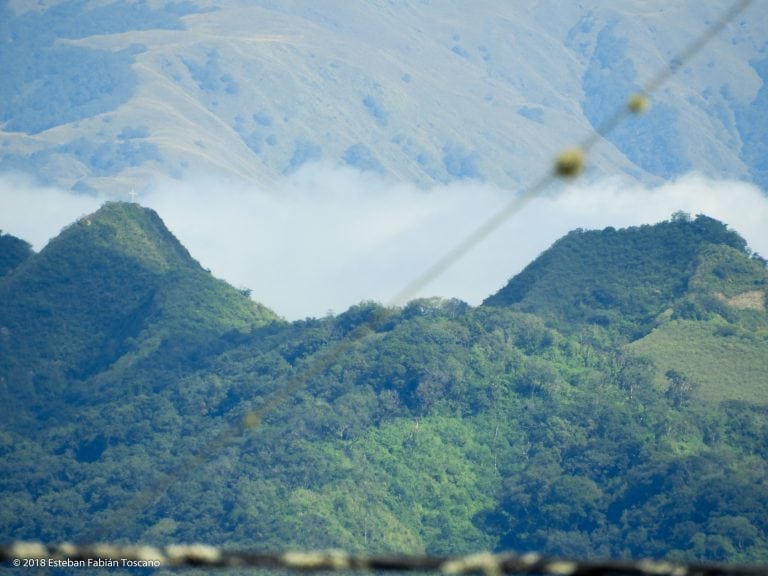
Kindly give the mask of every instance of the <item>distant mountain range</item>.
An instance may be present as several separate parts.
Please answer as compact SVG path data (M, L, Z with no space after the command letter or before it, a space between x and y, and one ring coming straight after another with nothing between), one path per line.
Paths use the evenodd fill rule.
M161 178L217 174L266 186L310 161L356 167L425 186L465 179L483 180L514 189L531 182L559 150L579 142L668 64L727 7L722 3L644 1L562 3L546 1L506 2L413 2L223 2L212 0L176 3L57 0L34 4L13 0L0 5L0 171L21 171L63 188L124 198L133 189L141 192ZM756 1L657 93L649 113L620 125L590 157L590 175L622 173L645 182L658 182L694 169L707 175L751 181L768 190L768 151L766 147L768 8Z
M0 478L0 539L203 542L261 549L338 548L376 552L459 552L489 549L537 550L556 555L671 558L765 563L768 540L766 374L768 370L768 274L764 260L750 253L739 235L715 219L678 213L668 222L628 229L577 230L562 238L479 307L456 300L418 299L398 309L364 302L336 316L288 323L200 267L151 209L115 201L71 224L37 254L20 239L0 234Z

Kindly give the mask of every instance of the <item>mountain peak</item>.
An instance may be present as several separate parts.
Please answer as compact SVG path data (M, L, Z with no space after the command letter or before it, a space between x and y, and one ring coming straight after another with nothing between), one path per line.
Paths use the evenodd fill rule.
M693 218L678 212L670 221L618 230L610 227L600 231L574 230L556 242L499 291L485 300L483 304L489 306L510 306L541 315L567 331L586 324L596 324L611 328L630 338L640 337L652 327L657 316L671 307L687 293L699 267L702 255L708 246L725 246L741 260L749 261L750 257L744 239L721 222L701 214ZM731 266L733 275L738 268Z
M141 262L143 266L156 272L167 271L176 266L193 266L198 265L186 249L167 228L162 220L155 211L134 203L120 202L107 202L94 213L83 217L66 228L46 249L59 250L63 244L68 251L82 243L86 243L89 249L107 250Z
M145 356L160 349L167 335L174 334L178 343L191 334L196 339L216 338L229 330L246 330L276 319L274 314L202 268L167 228L155 211L135 204L111 202L67 227L39 253L31 256L11 274L0 278L0 325L6 337L0 345L0 363L12 362L44 375L43 379L56 380L56 374L82 379L107 368L125 355Z

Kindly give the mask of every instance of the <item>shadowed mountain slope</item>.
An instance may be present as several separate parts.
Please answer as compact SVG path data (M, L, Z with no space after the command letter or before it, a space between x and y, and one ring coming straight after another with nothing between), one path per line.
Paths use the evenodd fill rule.
M7 274L33 254L32 248L29 243L25 241L8 234L3 234L0 230L0 277Z

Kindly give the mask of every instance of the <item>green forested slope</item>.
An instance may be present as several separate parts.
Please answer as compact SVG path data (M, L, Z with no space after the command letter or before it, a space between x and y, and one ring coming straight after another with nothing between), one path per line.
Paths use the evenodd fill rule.
M657 327L645 337L629 345L633 352L644 355L654 361L662 385L671 386L670 394L681 388L689 394L714 402L729 400L744 401L754 404L768 405L768 317L766 313L766 298L768 294L768 275L764 260L758 257L746 258L744 252L723 244L710 244L699 253L694 271L688 280L686 293L657 322Z
M26 402L42 401L88 379L153 356L163 348L162 357L181 346L189 347L235 329L243 330L276 318L273 313L255 304L227 284L214 278L199 265L172 235L154 212L129 203L109 203L97 212L70 225L38 254L28 258L0 281L0 321L4 336L0 344L0 365L8 375L8 386L11 397Z
M720 222L699 214L692 222L686 214L678 214L672 221L620 230L609 228L600 231L576 230L563 237L483 304L491 306L510 306L540 315L569 332L591 324L600 325L631 340L643 335L653 327L656 317L686 293L689 281L695 272L700 253L711 245L727 246L744 253L745 241Z
M673 380L701 398L713 400L743 400L763 404L768 403L768 317L766 313L766 296L768 292L768 273L765 260L749 252L743 239L720 222L702 215L694 219L679 212L671 221L622 230L574 231L558 241L497 293L483 303L488 306L506 306L535 313L560 330L590 341L597 335L617 343L630 341L630 350L655 362L658 385L668 387Z
M199 270L150 212L131 205L112 205L85 222L68 229L49 249L73 244L59 253L58 269L97 249L101 236L89 234L99 219L120 223L117 234L132 239L120 250L127 255L148 234L155 254L141 266L146 276L126 281L121 303L139 302L148 285L157 287L148 313L131 311L146 321L112 362L95 363L89 373L62 369L90 357L117 337L74 302L45 301L53 316L80 310L70 318L104 330L73 329L73 345L59 349L68 331L63 327L46 341L42 321L30 339L47 352L36 355L20 344L25 368L48 374L58 368L59 381L47 380L46 397L5 416L0 433L0 537L54 540L198 541L256 548L335 547L376 552L460 552L506 548L583 556L658 557L755 562L768 562L768 488L763 472L768 456L767 427L762 404L744 399L722 401L686 384L695 377L642 344L664 335L678 342L676 362L684 362L683 338L717 325L723 333L712 337L746 339L756 363L765 361L765 309L743 307L745 290L764 293L764 269L721 224L701 219L658 225L664 236L672 226L699 247L689 259L668 256L660 296L649 296L638 317L599 305L596 312L616 318L607 325L590 323L584 307L574 323L562 318L563 310L543 308L549 289L536 283L561 276L556 263L527 288L541 308L534 314L499 305L472 308L459 301L419 300L397 310L366 302L338 316L283 323ZM29 287L67 284L31 267L47 248L0 283L8 298L27 298L17 286ZM19 362L7 346L2 349L2 403L19 403ZM602 247L603 234L579 233L584 254L614 253L633 230L610 232L613 249ZM88 282L76 283L90 308L112 310L106 293ZM747 388L760 389L759 375L731 363ZM35 318L35 308L28 304L13 316L3 308L0 325L21 321L22 313ZM596 275L596 284L634 289L629 280ZM266 407L257 427L241 428L244 415ZM188 298L204 282L212 282L203 302ZM367 335L340 349L348 335L367 325ZM172 291L161 279L186 267L188 274L175 274ZM651 323L645 310L664 305ZM627 334L648 334L627 347ZM662 277L665 266L643 265ZM654 226L642 232L652 241Z

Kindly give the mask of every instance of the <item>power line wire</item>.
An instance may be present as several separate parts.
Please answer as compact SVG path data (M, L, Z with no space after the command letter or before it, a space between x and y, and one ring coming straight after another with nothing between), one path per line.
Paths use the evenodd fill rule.
M554 166L523 192L513 198L395 295L390 304L400 306L415 297L418 293L491 234L559 178L570 178L578 176L582 170L586 153L598 142L607 135L626 117L644 110L650 97L684 65L692 59L730 22L749 7L753 0L740 0L723 13L716 21L669 62L668 66L649 80L642 92L631 96L626 104L601 124L578 146L565 150L555 159ZM367 335L379 328L386 319L376 317L355 328L331 348L313 357L309 365L269 396L259 408L250 411L216 436L199 452L186 459L156 482L132 498L123 509L109 520L89 531L91 536L111 530L121 524L126 515L136 516L170 487L185 473L198 468L243 433L260 425L266 415L306 386L313 379L321 374Z

